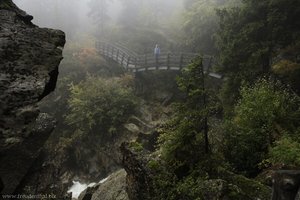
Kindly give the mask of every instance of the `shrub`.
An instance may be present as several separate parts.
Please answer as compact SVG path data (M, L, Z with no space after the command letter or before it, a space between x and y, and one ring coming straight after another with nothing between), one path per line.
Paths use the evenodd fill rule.
M287 136L285 136L280 139L280 140L276 142L276 144L270 151L270 159L273 164L282 164L299 167L300 165L300 143L292 138Z
M77 85L71 85L70 88L71 94L68 103L71 111L67 114L66 119L69 125L72 125L87 132L95 133L96 132L101 131L112 134L117 132L121 124L123 124L128 118L131 115L135 112L137 101L129 84L123 84L125 81L128 82L129 77L125 76L120 78L103 79L103 78L89 76L86 81L81 82Z
M227 140L226 149L227 147L226 155L229 160L238 171L243 172L250 176L255 175L258 171L258 163L267 158L269 148L277 138L287 133L292 134L295 132L295 127L299 126L299 98L296 96L289 93L289 91L283 88L280 83L271 81L266 79L261 79L252 86L243 86L241 89L241 98L234 110L234 117L230 120L226 122Z
M138 142L134 141L136 142L131 142L129 146L130 148L136 152L142 152L143 150L144 149L142 144Z

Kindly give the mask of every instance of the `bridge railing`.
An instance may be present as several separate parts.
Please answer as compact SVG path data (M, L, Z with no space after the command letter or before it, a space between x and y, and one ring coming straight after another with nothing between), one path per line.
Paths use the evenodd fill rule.
M192 62L193 59L198 56L198 54L192 53L182 53L180 52L176 53L166 52L162 52L158 57L153 54L149 54L139 55L131 51L126 48L119 45L115 45L102 42L96 42L96 48L99 52L101 54L115 61L121 65L128 71L134 72L156 70L180 70ZM221 76L217 74L209 72L212 62L212 57L208 56L203 56L203 63L205 71L211 76L217 78L221 78Z
M101 42L96 42L96 48L99 52L101 54L112 59L117 62L121 65L126 68L132 63L130 60L133 56L128 53L125 51L117 47L116 46Z
M181 69L191 62L197 55L188 55L183 53L179 53L173 54L175 53L162 52L160 55L156 56L153 54L149 54L141 55L134 60L132 60L132 63L137 70L144 70L142 69L148 70L153 68L158 69L162 69L173 70L171 69L177 70Z

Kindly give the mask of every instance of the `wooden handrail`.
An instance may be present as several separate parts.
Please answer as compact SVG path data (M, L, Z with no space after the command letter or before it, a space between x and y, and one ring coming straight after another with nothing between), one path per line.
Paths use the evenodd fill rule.
M128 71L135 72L145 71L152 70L180 70L192 62L192 60L198 56L198 54L186 52L179 53L175 52L161 52L159 56L155 56L154 54L150 54L138 55L138 54L119 44L116 45L103 42L96 42L95 46L97 50L100 54L112 59L121 65L125 69ZM212 56L203 56L204 60L208 61L208 66L204 66L209 76L220 79L222 76L216 73L209 72L211 66L212 60ZM202 63L207 63L206 61Z

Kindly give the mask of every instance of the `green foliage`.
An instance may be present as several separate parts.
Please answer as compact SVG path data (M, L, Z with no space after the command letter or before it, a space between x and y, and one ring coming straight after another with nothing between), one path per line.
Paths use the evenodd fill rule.
M280 54L281 50L293 44L299 40L300 27L297 20L300 16L300 2L296 0L287 1L283 0L262 1L258 0L245 0L239 8L224 9L217 11L220 18L220 29L217 35L217 44L220 55L221 72L229 79L224 88L224 102L228 105L234 105L240 87L242 82L253 83L257 78L265 75L271 73L271 67L274 56L283 57Z
M299 167L300 165L300 133L298 133L298 141L288 136L285 136L275 143L275 146L271 148L270 153L270 159L273 164L283 164L291 166L295 166Z
M153 178L153 188L154 192L153 199L155 200L159 200L163 199L168 200L174 200L179 197L178 193L176 191L176 185L178 180L174 174L166 169L164 164L160 163L161 164L157 166L161 166L157 169L155 169L155 175Z
M291 112L297 109L297 97L290 94L287 90L283 88L279 82L275 82L265 79L261 79L252 86L243 86L241 90L241 98L235 109L236 116L233 122L238 125L238 128L243 129L247 132L251 131L257 132L255 128L258 128L260 133L269 133L273 130L274 124L281 124L285 126L292 123L284 123L287 122L291 122L295 116L296 112Z
M72 148L76 142L82 138L84 134L81 130L76 130L72 135L72 137L60 137L57 144L55 145L54 150L55 153L62 153L68 151L68 153L72 154Z
M216 114L218 110L218 103L212 91L204 86L207 80L206 75L203 70L202 61L201 57L197 57L192 64L182 71L182 75L177 80L179 89L185 93L186 97L183 102L174 104L175 113L167 123L160 130L161 134L159 140L161 157L163 161L162 166L157 169L157 165L153 167L157 173L154 180L157 199L164 199L169 200L182 199L193 200L197 199L201 200L206 198L204 194L207 189L203 182L217 175L220 169L224 167L223 159L211 153L209 146L208 139L209 130L208 127L209 124L208 119Z
M147 167L152 170L158 170L159 168L160 163L158 161L154 160L150 160L147 164Z
M227 7L231 5L232 0L228 1L209 0L207 1L190 1L186 2L187 7L188 9L185 15L183 27L184 31L184 36L185 40L184 41L187 46L194 51L199 51L206 54L215 55L217 52L214 39L214 36L218 29L219 25L218 23L219 21L217 14L216 9L221 8Z
M208 90L205 89L204 82L205 77L202 66L202 59L199 57L182 72L182 76L177 79L179 88L187 95L184 102L175 105L175 114L165 126L159 139L160 145L164 159L168 161L172 165L176 166L179 168L187 168L179 171L188 171L189 168L195 164L201 159L201 155L208 153L208 117L214 114L216 110L214 99L209 94Z
M86 43L91 43L92 38L89 38L83 41L79 41L84 44L80 44L73 42L68 43L64 51L64 58L61 63L60 68L60 73L69 83L71 82L78 83L86 78L87 73L93 74L101 76L109 76L108 71L112 71L117 72L113 75L118 74L118 71L114 65L110 64L102 57L98 53L96 49L89 47L85 47ZM90 44L93 45L95 44Z
M203 195L204 189L205 188L201 187L203 182L205 179L203 179L200 177L194 177L190 175L183 180L178 183L176 188L177 192L182 198L187 199L200 200L204 200ZM206 188L206 190L208 189L210 188Z
M252 86L243 86L241 89L241 98L234 110L234 117L226 125L227 136L226 153L229 160L238 171L244 172L248 175L256 175L258 168L258 164L267 157L269 148L279 136L287 133L292 134L299 125L300 114L299 105L299 98L296 96L291 94L277 82L273 82L265 79L261 79Z
M129 145L129 147L133 150L137 152L140 152L144 150L142 149L144 149L142 144L138 142L134 141L136 142L131 142Z
M155 169L151 168L154 173L153 182L154 180L154 194L153 199L158 200L164 199L169 200L185 199L186 200L203 200L221 197L233 200L256 199L270 199L271 193L270 188L261 184L258 182L249 179L243 176L234 174L226 169L220 158L216 156L211 155L202 158L202 159L188 175L179 179L174 173L172 168L164 163L155 161Z
M209 54L213 54L216 52L215 45L213 39L213 35L217 30L218 25L218 21L217 16L215 10L216 7L215 2L209 1L209 3L203 4L203 2L194 3L194 6L186 13L184 25L185 41L186 45L190 47L191 49L199 51L203 53Z
M77 85L71 85L70 89L71 93L69 101L70 112L66 115L66 121L71 125L88 132L93 132L93 133L101 131L112 134L118 132L118 129L122 123L126 122L127 118L134 113L137 102L132 90L129 86L130 78L127 77L106 79L97 77L93 77L89 76L86 81L82 81Z
M170 121L168 123L164 128L162 134L159 139L161 144L160 146L162 149L163 157L170 162L178 167L182 166L187 165L195 164L201 157L204 152L204 144L203 133L197 133L195 125L186 117L180 114L185 110L181 107L176 107L178 112L174 118Z
M299 80L300 74L300 61L298 57L300 50L300 41L299 39L296 43L289 46L283 49L279 52L280 57L274 61L273 65L272 66L272 72L276 74L282 80L286 83L290 85L293 90L299 94L300 94L300 78Z
M162 200L160 199L169 200L185 199L188 200L205 200L203 193L209 189L211 189L204 186L203 183L206 179L205 179L194 174L189 175L181 180L179 180L170 173L166 171L162 172L157 173L155 179L154 178L155 184L155 200Z
M242 200L247 199L251 200L260 199L271 199L271 188L261 183L251 179L246 178L246 177L241 175L237 175L231 172L227 171L223 171L221 178L225 180L229 183L228 186L228 199L237 200Z

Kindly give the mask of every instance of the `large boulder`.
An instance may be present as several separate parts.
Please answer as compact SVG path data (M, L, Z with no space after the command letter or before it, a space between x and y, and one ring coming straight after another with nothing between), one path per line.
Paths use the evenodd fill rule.
M92 187L88 187L85 191L81 193L78 199L79 200L129 200L128 196L126 192L126 173L124 169L122 169L113 173L104 181Z
M126 191L128 195L130 200L141 200L139 199L148 200L153 199L153 181L151 172L147 165L149 158L149 152L145 152L142 146L138 143L123 143L120 148L123 156L122 162L127 174L126 179Z

